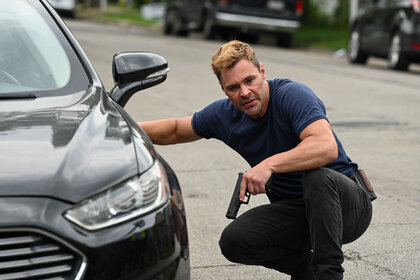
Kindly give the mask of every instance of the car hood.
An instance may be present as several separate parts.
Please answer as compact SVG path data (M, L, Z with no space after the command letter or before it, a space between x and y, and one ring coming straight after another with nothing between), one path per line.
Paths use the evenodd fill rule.
M33 100L0 101L0 196L42 196L51 197L74 203L100 192L141 172L137 163L136 150L130 129L126 121L106 93L97 88L92 88L87 91L67 96L38 98Z

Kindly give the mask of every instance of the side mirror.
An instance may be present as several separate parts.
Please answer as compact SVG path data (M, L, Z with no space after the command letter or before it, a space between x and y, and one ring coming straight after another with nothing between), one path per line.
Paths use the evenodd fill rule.
M113 58L112 68L112 72L115 85L110 94L111 98L121 106L124 107L127 102L135 92L154 86L161 83L166 80L167 74L169 70L167 61L161 56L153 53L143 52L124 52L115 54Z

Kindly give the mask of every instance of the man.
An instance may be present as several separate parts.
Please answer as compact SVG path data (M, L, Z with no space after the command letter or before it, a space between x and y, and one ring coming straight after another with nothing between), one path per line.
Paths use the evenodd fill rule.
M240 154L253 167L243 175L240 197L243 201L246 189L253 195L265 193L268 180L272 177L271 188L267 195L271 203L254 208L244 213L226 227L219 242L222 253L230 261L244 264L261 265L291 275L293 279L342 279L344 270L342 266L343 259L342 244L353 241L362 235L370 223L372 215L371 202L363 188L352 179L358 167L346 154L340 142L332 130L327 118L324 105L308 87L286 79L266 80L264 67L258 61L253 50L248 44L238 41L232 41L221 46L212 57L212 67L227 98L215 102L191 116L184 118L160 120L139 123L155 144L169 144L193 141L203 138L215 138L221 140Z

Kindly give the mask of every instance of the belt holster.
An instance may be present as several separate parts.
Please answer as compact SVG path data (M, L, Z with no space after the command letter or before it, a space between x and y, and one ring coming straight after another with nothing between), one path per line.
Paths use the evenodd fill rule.
M365 173L362 169L357 169L353 174L354 180L361 186L362 186L368 195L371 201L375 200L377 197L370 182L367 177Z

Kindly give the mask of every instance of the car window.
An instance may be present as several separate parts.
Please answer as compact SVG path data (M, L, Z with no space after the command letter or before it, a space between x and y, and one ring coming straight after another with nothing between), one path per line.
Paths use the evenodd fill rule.
M80 73L84 71L68 44L61 33L51 22L53 22L47 13L38 7L33 6L35 1L30 2L25 0L0 0L0 94L11 93L41 91L51 94L62 93L69 90L74 91L74 83L70 83L72 79L80 79ZM86 88L87 76L83 87ZM72 75L77 70L79 74Z

